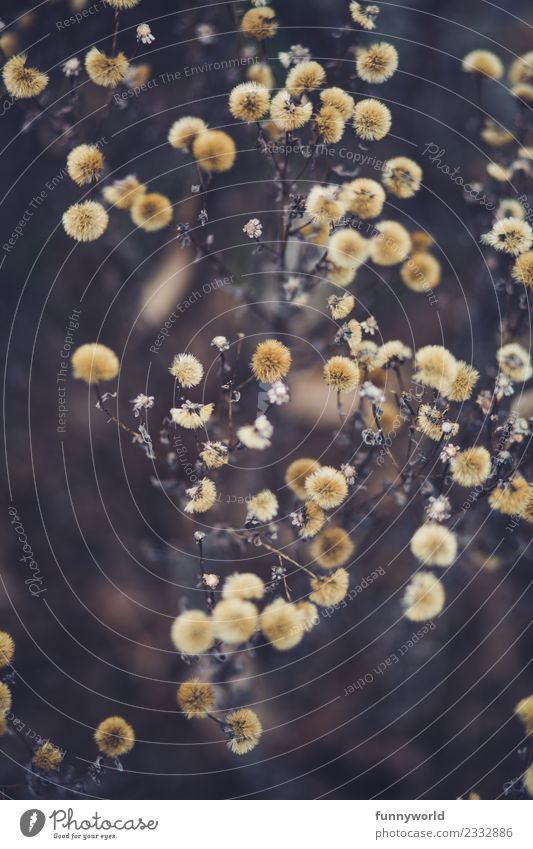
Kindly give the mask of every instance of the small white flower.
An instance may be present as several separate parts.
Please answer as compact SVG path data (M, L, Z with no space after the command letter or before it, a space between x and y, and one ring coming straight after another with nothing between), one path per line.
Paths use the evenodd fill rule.
M220 335L214 337L211 341L210 346L217 348L221 352L228 350L230 346L228 339L224 336Z
M376 386L371 381L365 381L361 387L360 392L360 396L368 399L378 405L385 403L385 395L382 389Z
M215 29L211 24L207 23L202 23L197 25L196 30L197 37L200 43L204 45L207 45L213 42L215 33Z
M452 459L457 455L459 451L459 447L450 443L445 446L440 453L440 460L445 463L449 462Z
M279 406L286 404L290 401L290 395L288 386L283 381L279 380L274 383L267 392L267 396L269 403Z
M200 531L196 531L193 536L196 543L201 543L206 536L206 534L205 533Z
M259 239L262 234L262 224L260 220L256 218L251 218L243 228L243 232L251 239Z
M62 69L66 77L72 77L77 76L80 72L81 68L81 64L79 58L74 57L69 59L63 64Z
M370 335L374 335L378 329L378 325L377 321L374 316L370 316L360 323L362 330Z
M349 464L341 464L341 470L347 482L351 486L355 484L356 477L357 473L355 467Z
M437 497L430 497L426 508L426 512L428 519L439 522L446 521L451 515L451 505L449 499L445 496L442 495Z
M138 417L142 409L149 409L153 408L154 404L154 396L147 396L141 393L129 402L133 405L133 410L135 417Z
M286 52L282 52L278 53L278 58L283 67L288 68L292 65L295 65L301 62L309 60L311 55L309 50L301 45L294 45Z
M137 40L145 44L149 44L155 41L155 37L152 33L150 26L146 23L143 23L137 26Z
M220 581L220 577L213 573L207 573L203 575L203 581L204 585L211 589L216 589Z

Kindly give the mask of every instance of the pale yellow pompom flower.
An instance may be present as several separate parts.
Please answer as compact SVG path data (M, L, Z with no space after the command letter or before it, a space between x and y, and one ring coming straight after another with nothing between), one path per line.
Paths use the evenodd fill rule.
M505 515L517 515L522 513L525 509L531 497L531 486L525 478L519 473L515 473L510 480L499 483L491 493L488 500L491 507Z
M370 257L375 264L387 267L401 263L406 259L411 249L411 239L409 233L400 223L390 220L382 220L375 228L373 237L369 243Z
M131 209L132 206L139 197L145 194L147 189L146 185L142 183L134 175L130 175L122 179L118 180L103 188L102 192L104 199L118 209L125 210Z
M341 219L347 209L340 199L336 187L316 185L311 188L306 201L306 211L313 221L321 224L326 223L328 224L335 223Z
M397 197L405 199L413 197L421 188L423 173L421 167L413 160L407 157L401 156L390 159L386 162L383 171L382 180L384 184L391 193Z
M193 354L181 353L175 356L169 369L170 373L174 376L179 385L186 388L196 387L201 381L204 374L204 369L202 364Z
M518 382L522 382L530 379L533 375L533 369L530 354L525 348L518 343L509 343L498 349L496 356L501 371L513 381Z
M303 524L298 531L300 538L307 540L316 536L324 526L326 519L325 515L321 507L315 502L311 501L306 501L301 510L301 515Z
M345 123L339 111L332 106L323 106L316 115L314 121L314 126L315 130L322 142L329 144L335 144L342 138L345 128Z
M299 97L306 92L313 91L321 87L326 78L326 72L322 65L315 61L310 60L300 62L292 68L287 76L285 87L290 94L294 97Z
M369 252L369 242L358 231L348 228L341 228L332 235L329 241L327 259L336 266L340 268L352 269L357 269L367 260Z
M197 678L187 682L183 682L180 686L177 692L177 701L179 706L187 719L195 719L206 718L209 711L215 706L215 692L213 686L209 683L201 682Z
M100 86L110 88L116 88L124 79L128 73L129 65L128 61L122 51L114 56L108 56L96 47L92 47L86 55L85 60L85 68L92 82Z
M364 99L356 104L354 112L353 123L354 128L358 136L365 141L378 141L384 138L390 130L392 123L392 117L389 108L379 100L373 99Z
M455 401L460 402L465 401L471 398L473 390L480 376L479 371L464 361L457 361L458 370L450 390L447 391L447 398L451 401Z
M411 550L415 557L426 565L432 565L442 567L448 567L454 562L457 555L457 540L454 534L446 527L435 522L428 522L420 527L413 536L410 544Z
M52 772L58 769L64 757L64 752L48 741L37 748L33 756L32 763L35 768L42 772Z
M98 179L104 168L104 158L102 153L96 145L92 145L82 144L73 149L69 154L67 158L67 171L71 179L80 186L88 184Z
M15 643L10 634L4 631L0 631L0 669L4 668L12 663L15 651Z
M287 346L275 339L268 339L258 344L251 361L251 366L254 377L261 382L272 384L286 376L290 369L292 363L292 359L290 351Z
M244 15L241 22L241 28L243 33L248 37L260 41L274 37L278 27L275 10L267 6L263 6L258 8L249 9Z
M25 55L16 55L9 59L5 64L2 71L3 82L9 95L19 99L26 99L38 96L47 87L49 79L48 75L35 68L26 66L27 58Z
M174 621L171 628L171 640L177 651L187 655L196 655L205 653L212 647L214 640L212 621L206 613L200 610L189 610L179 615Z
M457 375L458 367L457 361L449 351L442 346L434 345L429 345L421 348L416 352L415 365L417 370L413 376L413 379L446 395L451 389Z
M525 285L526 287L533 288L533 251L526 251L517 258L513 266L512 275L516 282Z
M353 114L355 102L353 97L341 88L337 87L332 87L324 89L320 92L320 98L324 106L331 107L338 111L344 121L348 121Z
M502 62L496 54L490 51L478 49L472 51L465 55L462 62L462 70L468 73L480 74L488 77L492 79L501 79L504 73L504 67Z
M316 502L321 508L326 510L333 509L341 504L346 498L348 494L348 485L345 476L339 471L333 467L329 466L321 466L318 470L314 472L305 479L305 488L306 496L311 500Z
M430 620L442 612L445 602L445 593L443 584L435 575L428 571L420 571L413 576L405 591L403 601L405 617L411 621L418 622Z
M259 719L255 713L249 709L239 709L226 715L225 720L225 730L228 738L227 745L231 752L235 754L242 755L246 754L254 749L259 743L262 733L262 725Z
M0 681L0 717L10 711L12 704L12 694L10 689L6 683Z
M109 220L108 214L104 207L100 203L93 201L85 201L81 203L73 205L67 209L63 215L62 220L63 226L66 233L70 238L80 242L91 242L96 240L101 237L107 228Z
M133 223L147 232L155 232L169 225L172 220L173 214L173 208L170 199L164 195L159 193L146 193L141 195L136 199L131 208L131 215Z
M451 470L453 480L460 485L467 487L480 485L489 477L491 469L491 457L489 452L486 448L479 446L460 451L451 461Z
M355 0L350 1L350 11L352 20L364 30L371 31L375 29L376 25L376 20L380 12L379 6L372 4L363 4Z
M347 357L341 356L333 356L324 364L323 374L326 384L338 392L346 392L351 391L356 388L359 382L359 369L355 363Z
M199 167L203 170L209 173L221 173L230 170L233 166L235 162L237 152L235 142L226 132L219 130L206 130L195 137L192 147L192 153Z
M340 603L345 597L348 591L349 585L349 574L344 568L340 568L324 577L318 577L312 578L310 582L312 590L309 596L310 601L322 607L328 607Z
M128 753L133 749L135 742L135 735L133 727L125 720L119 716L111 716L102 721L98 726L95 732L94 737L97 747L101 753L110 757L119 757Z
M347 317L353 310L356 304L354 296L348 293L345 293L341 296L333 295L329 297L328 302L331 316L335 320L341 320Z
M252 81L237 85L231 92L229 99L229 109L233 117L239 120L247 122L256 122L263 118L269 110L270 104L270 97L269 90L264 86Z
M290 94L286 90L282 90L272 98L270 113L272 120L277 127L285 132L290 132L301 128L307 124L311 117L313 109L311 101L304 101L300 102L292 98Z
M239 598L229 598L221 601L214 607L212 615L213 629L216 637L229 645L237 645L247 642L256 630L258 622L258 614L255 605Z
M71 360L74 377L83 380L90 385L114 379L118 375L120 366L119 359L111 349L104 345L97 343L88 343L79 347L73 352Z
M185 401L181 406L170 410L170 414L173 422L184 428L193 430L204 427L211 417L214 407L214 403L206 404L196 403L189 401Z
M527 221L514 217L506 217L495 222L491 230L487 233L482 235L481 242L492 247L496 250L513 256L517 256L524 253L530 249L533 242L533 231Z
M356 53L356 69L360 78L369 83L380 84L385 82L392 77L398 67L398 54L395 47L386 41L373 44L366 48L359 48Z
M204 120L198 117L192 116L186 116L175 121L170 128L168 135L168 141L171 146L179 150L185 151L189 149L198 135L208 129Z
M264 583L260 577L254 573L248 572L243 573L235 573L227 577L224 583L222 593L223 599L258 600L262 599L265 593L265 587Z
M261 522L269 522L277 515L279 507L278 500L275 494L270 489L264 489L252 497L248 503L248 517L257 519Z
M298 498L302 499L306 498L305 482L308 476L320 468L320 464L316 459L304 457L295 460L288 466L285 475L285 480L289 488Z
M216 502L217 497L217 493L215 485L209 478L204 478L192 487L186 490L189 500L184 509L187 514L205 513L213 507Z
M349 535L343 528L337 527L330 527L323 532L314 541L311 547L311 553L314 560L323 568L329 569L344 565L350 558L355 550L355 546Z
M401 277L406 286L413 291L420 293L429 291L437 287L441 280L441 266L438 260L430 254L425 252L415 252L411 256L402 266L400 270Z
M358 178L342 186L341 199L352 213L358 217L365 220L378 217L382 213L386 196L383 188L377 181L367 178Z
M274 648L280 651L286 651L298 645L304 636L305 630L302 613L295 605L287 602L283 599L279 598L265 607L260 617L260 627L263 634L272 644Z
M533 735L533 694L520 700L515 707L514 712L523 724L526 733L529 737Z

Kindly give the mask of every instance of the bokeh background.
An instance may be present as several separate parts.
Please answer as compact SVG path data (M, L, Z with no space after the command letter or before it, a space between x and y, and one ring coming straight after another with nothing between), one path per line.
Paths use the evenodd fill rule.
M36 4L3 0L1 18L35 65L50 71L56 102L52 121L30 105L1 103L1 245L25 216L27 220L14 246L0 251L2 346L6 356L4 391L6 475L0 589L0 626L17 640L13 712L24 729L0 740L0 787L6 797L25 798L28 751L34 733L66 749L66 762L83 776L96 755L91 733L102 717L120 712L134 725L139 740L120 773L109 771L101 786L85 782L87 795L121 798L419 798L454 798L474 790L492 799L521 771L519 724L511 717L514 704L533 689L531 667L532 561L523 530L506 537L504 550L490 569L480 567L505 523L467 518L468 551L446 584L453 601L437 626L399 664L347 697L344 690L396 652L414 630L400 619L400 593L414 566L405 546L420 520L420 505L405 511L388 502L367 534L364 492L357 503L362 522L353 585L381 567L385 573L286 655L263 646L243 661L238 681L222 698L255 707L266 729L260 747L244 759L233 757L211 723L187 722L176 710L175 689L191 672L173 651L167 633L184 600L198 602L195 524L177 508L175 494L153 486L151 462L96 407L87 387L68 378L66 432L59 432L57 375L72 310L81 310L74 344L98 339L114 348L123 360L117 398L122 416L132 422L129 400L142 391L157 398L150 419L153 435L171 403L170 359L188 346L209 365L215 358L208 341L215 335L247 334L246 356L266 326L243 302L253 293L260 300L285 281L268 276L241 228L255 214L270 227L275 196L252 130L231 128L242 152L231 175L218 181L208 199L214 245L224 263L245 283L216 288L217 269L177 243L175 227L153 235L134 231L128 216L117 212L105 236L90 246L71 243L61 228L61 213L81 195L62 170L72 144L69 82L61 73L62 62L95 44L110 48L113 14L102 2L80 23L58 26L74 13L66 0ZM378 319L382 336L420 345L440 341L479 368L494 355L494 331L499 309L497 282L477 243L491 218L479 204L468 204L457 185L423 155L428 144L444 149L442 160L472 183L483 179L489 156L479 141L480 113L474 81L461 72L460 58L476 46L495 50L506 63L533 47L530 1L409 0L382 4L377 34L397 45L401 68L380 95L393 111L393 134L375 148L379 158L405 153L424 166L424 190L395 217L432 232L444 273L436 305L402 288L397 273L378 286L370 271L357 278L357 297ZM170 123L184 114L199 114L213 126L231 126L226 95L244 76L245 68L205 69L189 77L185 69L235 58L244 47L236 37L231 6L240 15L245 3L196 4L154 0L122 15L119 45L132 54L137 23L149 20L157 41L138 50L136 64L149 63L155 86L103 109L106 94L79 77L77 141L102 140L109 175L135 174L176 203L176 222L193 222L201 207L189 188L196 179L194 166L165 143ZM294 401L277 419L282 431L260 471L251 459L239 474L223 476L226 496L243 497L263 486L277 487L288 456L318 452L335 424L319 388L319 371L307 344L315 328L312 310L294 311L290 330L303 340L295 343ZM284 78L276 53L300 42L319 60L333 56L335 32L348 22L346 0L277 2L281 30L266 46L280 86ZM246 565L268 576L273 559L231 547L216 533L206 544L207 565L221 576ZM15 507L43 579L37 597L24 584L28 575L7 507ZM504 124L513 120L513 105L502 83L487 86L481 109ZM172 310L188 302L157 354L149 350ZM244 507L226 502L217 506L217 522L242 522ZM248 422L261 399L249 392L237 415ZM197 25L212 24L216 35L208 45L198 40ZM189 304L202 286L212 291ZM364 152L353 135L347 145ZM531 416L531 397L520 401ZM72 792L58 785L49 795ZM325 283L316 298L333 291Z

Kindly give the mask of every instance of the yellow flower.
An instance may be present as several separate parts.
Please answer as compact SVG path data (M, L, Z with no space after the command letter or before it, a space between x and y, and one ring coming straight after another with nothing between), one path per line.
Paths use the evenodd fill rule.
M223 586L222 595L224 599L259 600L265 595L265 587L263 582L259 576L254 573L247 572L245 573L234 573L226 578Z
M245 36L261 41L273 37L276 33L278 26L276 19L276 14L274 10L266 5L262 7L248 10L244 15L241 22L241 29Z
M251 498L248 504L248 515L262 522L269 522L276 516L279 508L278 500L274 493L270 490L264 489Z
M103 188L103 195L105 200L117 208L125 210L130 209L136 200L146 192L147 187L138 180L133 174L122 179L118 180Z
M419 165L408 157L401 156L388 160L385 164L382 177L383 182L390 192L399 198L412 198L420 189L423 175L422 170Z
M501 79L504 72L504 67L502 62L498 56L491 51L483 50L473 50L466 55L463 59L462 65L463 71L470 73L481 74L492 79Z
M310 539L316 536L324 526L326 518L322 509L319 505L312 501L308 501L303 505L301 513L303 524L299 531L299 536L303 539Z
M12 696L11 691L7 684L0 682L0 717L10 711L12 704Z
M375 227L374 235L369 244L370 252L370 256L374 263L383 266L392 266L404 261L411 250L411 240L408 232L400 223L390 220L383 220Z
M526 507L531 496L531 488L529 483L520 474L515 473L509 481L499 483L489 496L489 505L494 509L506 515L516 515L521 514Z
M324 106L331 107L338 111L344 121L349 120L353 113L355 103L353 97L339 87L332 87L320 91L320 98Z
M172 642L178 652L188 655L198 655L207 652L212 646L214 642L213 624L207 614L200 610L189 610L179 615L172 624L171 635Z
M475 447L459 452L451 461L451 469L453 480L460 485L467 487L480 485L489 477L491 469L491 457L489 451L483 447Z
M200 118L192 116L186 116L175 121L170 128L168 135L168 141L171 146L177 149L185 151L189 149L198 135L208 129L206 123Z
M27 57L24 55L18 55L8 59L3 68L2 73L4 84L9 95L19 99L25 99L37 96L47 87L49 79L48 75L35 68L26 67Z
M520 56L512 62L509 71L509 79L512 84L515 84L527 81L533 79L533 50Z
M365 99L358 102L354 111L353 125L358 136L364 140L369 141L377 141L383 139L390 130L392 123L392 119L390 111L387 106L380 101L375 99Z
M92 145L82 144L73 149L69 154L67 158L67 171L71 179L80 186L85 185L97 180L104 168L104 156L96 145Z
M255 122L260 120L269 111L270 101L270 94L266 87L255 82L246 82L237 86L231 91L229 101L229 108L231 113L234 118L247 122Z
M209 478L204 478L185 492L190 499L184 509L187 514L203 513L212 508L216 501L217 495L215 484Z
M513 86L511 90L511 94L518 99L528 104L533 102L533 85L526 83L521 83Z
M358 178L342 186L341 198L352 213L358 217L365 220L378 217L382 212L385 200L385 192L382 186L374 180L366 178Z
M321 466L320 468L308 476L305 480L305 489L306 495L310 500L314 501L323 509L329 510L338 506L344 501L348 494L348 485L346 479L342 473L333 467L329 466Z
M272 120L277 127L285 132L290 132L301 128L308 123L311 117L313 109L311 101L299 102L293 99L287 90L282 90L272 98L270 113Z
M412 350L399 340L392 340L379 347L375 357L374 364L376 368L385 368L393 364L403 363L407 360L412 358Z
M533 733L533 695L524 698L518 702L514 710L514 712L522 722L527 735L532 737Z
M347 228L343 228L338 230L331 236L328 247L327 259L339 268L356 269L359 267L367 260L369 251L369 242L365 239L355 230Z
M218 130L206 130L196 136L193 142L192 151L194 157L199 167L208 173L223 172L230 170L234 164L236 157L236 146L234 140L226 132Z
M32 762L35 768L43 772L52 772L58 769L64 757L64 753L58 748L48 741L35 751Z
M359 370L355 363L347 357L341 356L333 356L325 363L323 373L326 384L339 392L345 392L350 391L356 388L359 382Z
M421 404L418 411L415 424L416 429L432 440L439 442L445 433L443 426L445 422L445 418L444 413L434 406L426 404ZM452 430L446 435L451 436L456 434L458 430L458 425L453 425Z
M187 682L183 682L180 686L177 692L177 701L179 706L187 719L199 718L203 718L207 717L208 713L215 705L215 692L213 686L209 683L200 682L197 678Z
M107 346L96 343L89 343L81 346L74 351L71 359L74 378L83 380L89 384L93 384L114 379L119 373L120 365L119 361L115 353Z
M413 536L410 544L411 550L415 557L426 565L432 565L442 567L448 567L455 561L457 554L457 540L454 534L446 527L435 522L428 522L420 527Z
M343 287L350 285L355 279L357 271L357 268L347 267L340 267L332 263L331 264L327 271L327 278L334 286Z
M512 275L517 282L533 289L533 251L528 251L518 256L513 266Z
M347 570L340 568L325 577L318 577L312 578L310 582L312 590L309 596L310 600L319 606L328 607L337 604L344 599L348 591L349 585L349 576Z
M237 645L247 642L256 631L258 620L258 614L255 605L239 598L229 598L221 601L214 607L212 617L214 633L217 638L230 645Z
M311 553L314 559L321 567L329 569L344 565L349 560L353 553L355 547L348 533L343 529L339 527L330 527L322 533L313 543L311 547Z
M197 386L202 380L204 372L203 364L192 354L180 353L175 356L169 370L176 380L182 387L189 388Z
M517 343L510 343L498 349L496 356L501 371L513 381L518 382L527 381L533 374L533 368L531 362L530 355L527 350Z
M152 232L157 231L165 227L172 221L173 213L173 209L171 201L165 196L159 193L146 193L141 195L136 199L131 208L131 216L134 224L148 232Z
M298 97L307 92L315 90L323 84L326 78L326 73L323 67L317 61L302 61L295 65L290 71L287 77L285 86L290 95L294 97Z
M482 235L481 242L492 247L496 250L513 256L517 256L524 253L530 249L533 241L533 232L529 224L525 221L515 217L506 217L495 222L490 232Z
M248 709L239 709L226 715L225 720L226 727L225 729L228 736L227 745L231 752L235 754L242 755L247 753L254 749L259 743L262 733L262 725L259 719L255 713Z
M129 67L128 61L122 51L114 56L108 56L95 47L92 47L86 55L85 60L85 66L87 73L92 81L97 85L109 88L116 88L119 84L126 77Z
M272 644L275 649L282 651L288 650L299 644L303 638L305 631L302 613L295 605L287 602L283 599L279 598L265 607L260 617L260 627L263 634Z
M291 352L284 344L274 339L267 339L259 344L256 349L252 358L251 366L254 377L259 381L272 384L288 375L292 362Z
M330 187L317 185L312 187L308 195L306 203L306 211L313 221L320 224L327 223L335 223L341 219L347 209L339 198L335 187Z
M327 144L335 144L342 138L345 128L345 123L339 111L332 106L323 106L316 115L314 121L315 130L322 141Z
M249 80L264 86L269 89L275 88L275 80L270 64L257 62L251 65L250 65L246 72L246 75Z
M0 631L0 669L1 669L11 664L14 657L15 649L15 643L10 634L4 631Z
M180 407L171 409L170 414L173 421L180 426L189 429L197 429L203 427L210 419L214 409L214 404L212 403L205 405L189 401L185 401Z
M429 620L440 614L444 607L445 601L445 593L444 588L440 580L429 571L420 571L414 575L406 589L403 600L404 614L408 620L417 622Z
M67 209L63 216L62 220L64 229L67 235L76 241L85 242L91 242L101 237L107 228L109 219L108 214L105 209L100 203L92 201L86 201L81 203L73 205Z
M199 455L204 464L210 469L216 469L220 468L228 463L228 448L223 442L208 442L204 444L204 448Z
M413 291L418 292L426 292L437 287L441 280L441 266L437 259L430 254L425 252L415 252L402 266L400 270L401 277L406 286Z
M328 299L328 303L331 315L334 320L341 320L348 316L353 310L356 304L354 296L348 293L345 293L341 296L333 295Z
M130 724L120 716L113 716L107 718L100 723L95 731L94 738L100 752L110 757L117 757L129 753L132 749L135 743L135 735L134 730Z
M457 376L458 364L452 354L444 346L430 345L421 348L416 352L415 365L418 371L413 375L413 379L446 395L451 389Z
M289 488L298 498L302 499L306 498L305 482L308 476L318 469L320 465L318 461L312 458L303 457L293 461L287 468L285 475L285 480Z
M359 77L366 82L376 84L380 84L390 79L398 68L398 54L394 46L386 42L379 42L371 45L367 48L361 48L357 50L356 57L356 67Z
M376 26L375 22L380 12L380 8L376 5L363 5L355 0L350 3L350 11L353 21L363 29L369 31L374 30Z

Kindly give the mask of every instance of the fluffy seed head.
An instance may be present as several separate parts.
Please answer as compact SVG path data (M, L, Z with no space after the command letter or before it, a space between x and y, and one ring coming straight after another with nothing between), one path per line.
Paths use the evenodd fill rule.
M365 220L378 217L382 212L385 200L385 192L382 186L374 180L367 178L358 178L348 183L344 184L341 198L352 213L358 217Z
M290 132L301 128L308 123L311 117L313 109L311 101L299 102L293 99L287 90L282 90L272 98L270 114L273 122L279 129L285 132Z
M532 737L533 733L533 695L524 698L518 702L514 710L515 715L518 717L523 724L527 735Z
M326 78L326 73L324 69L317 61L306 61L300 62L292 68L287 77L285 86L288 92L294 97L298 97L307 92L315 90L323 84Z
M35 68L26 67L27 57L24 55L17 55L9 59L5 64L2 71L2 76L7 92L12 96L18 99L25 99L37 96L47 87L49 79L48 75Z
M440 441L444 434L443 426L445 422L445 418L443 412L436 407L428 404L421 404L418 411L415 424L416 429L426 436L434 441ZM459 426L454 424L452 429L448 434L448 436L456 435Z
M4 682L0 682L0 718L10 710L12 705L12 694L10 688Z
M236 157L236 146L234 140L226 132L218 130L207 130L197 135L193 142L192 149L193 155L196 160L199 167L209 173L218 173L230 170L234 164Z
M420 527L412 537L410 545L412 553L422 562L427 565L446 567L453 563L457 554L457 540L454 534L446 527L435 522L428 522Z
M340 568L324 577L318 577L312 578L310 582L312 590L309 596L309 600L321 607L328 607L340 603L345 597L348 591L349 585L349 576L347 570Z
M188 401L185 401L180 407L171 409L170 414L173 421L180 426L192 430L203 427L209 420L213 412L214 404L209 404L205 405Z
M371 45L367 48L361 48L357 51L356 58L356 69L360 78L369 83L380 84L385 82L392 77L398 67L398 54L394 46L386 42L379 42Z
M505 515L517 515L522 513L528 504L531 494L530 484L519 474L515 473L511 480L499 484L491 493L489 497L489 505L494 509Z
M352 20L364 30L371 31L375 29L376 25L376 19L380 12L379 6L373 4L369 5L364 5L359 2L353 0L350 4L350 11Z
M353 97L339 87L332 87L320 91L320 98L324 106L331 107L338 111L344 121L349 120L353 113L355 103Z
M71 179L80 186L88 184L98 179L104 168L104 156L96 145L90 145L82 144L73 149L69 154L67 158L67 171Z
M374 364L376 368L387 368L394 364L402 363L412 358L412 350L399 340L391 340L379 347L375 357Z
M401 156L387 161L384 168L382 178L383 183L392 194L399 198L409 198L415 195L420 189L423 175L422 169L415 161L407 157Z
M196 137L201 133L207 130L207 125L201 118L193 116L186 116L175 121L170 128L168 135L168 141L171 146L179 150L185 151L191 147Z
M364 99L355 106L353 122L354 128L358 136L364 140L369 141L377 141L383 139L390 130L392 123L392 119L390 111L387 106L380 101L375 99Z
M518 343L509 343L499 348L496 355L500 370L513 381L518 382L526 381L533 376L533 369L529 352Z
M437 259L427 252L415 252L402 266L400 272L401 277L406 286L413 291L418 292L426 292L435 288L439 285L441 278L441 266Z
M481 237L482 243L491 246L496 250L513 256L517 256L524 253L530 249L533 241L533 232L529 224L525 221L515 217L508 217L496 221L492 228L492 230Z
M128 61L122 51L114 56L108 56L96 47L92 47L85 56L85 68L91 80L97 85L109 88L116 88L119 84L126 77L129 67Z
M355 300L354 296L348 293L345 293L341 296L333 295L328 299L328 303L331 315L334 320L341 320L348 316L352 312L355 307Z
M252 358L251 366L254 377L259 381L272 384L286 376L290 369L292 361L290 350L282 343L274 339L268 339L258 344L256 350Z
M533 50L520 56L513 61L509 69L509 80L514 85L519 83L526 82L533 79Z
M229 598L219 602L213 609L212 619L215 636L224 642L234 646L247 642L256 630L258 621L258 614L255 605L239 598Z
M341 356L333 356L325 363L323 371L324 379L327 385L339 392L345 392L350 391L356 388L359 382L359 370L355 363L347 357Z
M267 6L260 7L248 10L244 15L241 22L241 27L242 31L247 37L255 39L259 41L274 37L278 27L275 10Z
M0 631L0 669L4 668L12 663L15 651L15 643L10 634L4 631Z
M110 757L119 757L130 752L134 746L135 742L135 735L133 727L125 720L119 716L111 716L102 721L98 726L95 732L94 737L97 747L101 753Z
M196 655L205 653L210 649L214 642L213 626L211 620L206 613L200 610L189 610L179 615L173 623L171 630L171 640L177 651L187 655Z
M305 631L302 614L295 605L280 598L265 607L260 618L260 627L263 634L277 650L283 651L291 649L301 642Z
M305 499L306 495L305 482L308 476L317 470L320 466L319 462L312 458L303 457L293 461L288 467L285 474L285 480L290 490L300 499Z
M224 583L222 594L224 599L255 600L259 600L263 598L265 591L264 583L258 575L249 572L247 573L235 573L227 577Z
M340 287L345 287L351 284L355 280L357 269L355 268L343 268L331 263L327 271L327 279L334 285Z
M257 62L251 65L250 65L246 72L246 75L249 80L257 83L269 89L275 88L275 80L270 64Z
M262 522L269 522L276 516L279 508L278 499L272 491L268 489L264 489L251 498L248 504L248 515Z
M462 402L470 399L475 385L479 379L480 375L476 369L464 361L457 361L457 373L449 391L447 393L447 398L451 401L455 401Z
M338 230L331 236L328 247L327 259L337 267L354 270L361 266L368 259L369 246L369 242L364 238L355 230L348 228L343 228Z
M316 132L322 141L327 144L335 144L342 138L345 128L345 122L338 110L330 106L323 106L318 112L315 117L314 124Z
M491 469L491 459L489 451L483 447L475 447L459 452L451 461L451 468L453 480L460 485L467 487L480 485L489 477Z
M231 91L229 101L229 109L234 118L247 122L254 122L260 120L268 112L270 104L270 96L269 91L266 87L255 82L246 82L237 86Z
M35 751L32 761L34 767L43 772L52 772L58 769L64 757L64 752L48 741L47 741Z
M464 72L484 75L492 79L501 79L504 73L504 67L502 62L498 56L491 51L483 50L474 50L465 55L462 62L462 67Z
M223 442L206 442L203 449L199 455L204 464L210 469L216 469L220 468L228 463L228 448Z
M71 360L74 377L83 380L89 384L94 384L114 379L119 373L120 364L117 356L111 349L104 345L96 343L88 343L77 348L72 355Z
M119 209L125 210L130 209L137 199L146 192L147 187L138 180L136 176L131 175L119 180L103 188L103 196L106 201Z
M332 509L338 506L344 501L348 494L348 485L345 476L339 471L333 467L329 466L322 466L305 479L305 487L306 497L315 502L322 508L327 510Z
M104 207L100 203L93 201L85 201L81 203L73 205L67 209L62 218L63 227L67 235L76 241L85 242L91 242L101 237L107 228L109 219L108 214Z
M209 478L203 478L199 483L190 488L186 492L190 499L184 508L185 512L189 514L204 513L213 507L216 501L217 495L215 484Z
M134 224L147 232L154 232L164 228L171 222L173 215L173 211L172 204L169 198L159 193L146 193L141 195L136 199L131 208L131 216Z
M404 614L407 619L415 622L426 621L440 614L444 607L445 601L445 593L443 585L439 579L429 571L420 571L414 575L406 589L403 600Z
M193 354L181 353L175 356L169 370L176 380L182 387L189 388L197 386L201 381L203 377L204 371L203 365Z
M205 718L210 710L215 706L215 692L213 687L210 683L200 682L197 678L187 682L183 682L180 686L177 692L177 703L187 719L200 718Z
M262 733L262 725L257 715L249 709L239 709L226 715L225 720L225 730L228 737L227 745L231 752L235 754L242 755L252 751L259 743Z
M375 234L370 241L370 257L375 264L383 266L392 266L404 261L409 253L411 248L411 241L409 233L402 225L397 222L389 220L384 220L379 222L375 229Z
M341 219L346 210L344 205L338 196L337 190L333 187L316 185L312 187L307 198L306 205L306 211L313 221L320 224L328 224L335 223Z
M320 534L318 538L314 541L311 547L311 553L314 559L321 567L329 569L344 565L350 558L354 551L354 545L348 533L343 529L339 527L330 527Z
M421 348L417 351L415 361L417 372L413 375L413 379L425 385L436 389L446 395L451 389L457 375L458 365L452 354L444 346L430 345Z
M312 501L306 501L301 510L302 525L299 531L299 536L303 539L311 539L317 535L325 524L326 517L319 505Z
M520 283L528 287L533 288L533 251L526 251L517 258L513 266L512 275L516 282Z
M246 425L238 429L237 433L237 437L244 446L251 449L259 450L263 450L271 446L270 438L273 432L273 428L266 416L260 414L256 419L253 425Z

